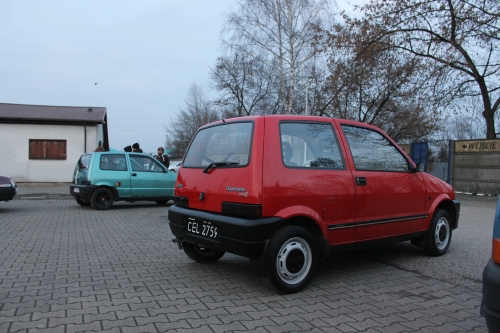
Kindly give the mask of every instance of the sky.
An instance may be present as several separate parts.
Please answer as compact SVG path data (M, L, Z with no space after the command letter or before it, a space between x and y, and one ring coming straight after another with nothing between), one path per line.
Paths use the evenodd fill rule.
M223 54L220 35L224 22L224 15L231 11L232 0L93 0L79 1L47 0L0 0L0 103L70 106L107 107L110 146L119 150L138 141L145 152L156 152L158 147L166 145L168 132L166 128L185 104L187 93L192 84L202 85L206 93L210 95L209 72L217 58Z

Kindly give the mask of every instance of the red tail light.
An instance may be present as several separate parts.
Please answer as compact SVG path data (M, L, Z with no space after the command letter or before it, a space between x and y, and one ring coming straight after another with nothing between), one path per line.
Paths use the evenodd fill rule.
M493 239L492 253L492 257L495 263L500 264L500 239Z
M492 258L495 263L500 264L500 196L499 198L494 221L493 226L493 233L492 252Z

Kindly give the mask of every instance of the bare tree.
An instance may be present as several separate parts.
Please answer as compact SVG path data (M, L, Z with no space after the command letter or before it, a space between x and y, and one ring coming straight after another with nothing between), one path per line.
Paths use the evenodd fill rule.
M242 55L236 54L232 56L218 58L216 64L211 70L210 76L212 83L212 87L222 95L214 102L220 109L224 115L224 118L231 117L240 117L246 115L256 114L275 113L280 104L278 95L274 90L276 86L276 80L274 75L266 70L259 58L253 58L249 59L245 54Z
M485 124L482 115L482 106L479 97L474 97L462 98L460 101L453 104L453 112L447 117L443 131L443 136L448 139L461 140L467 140L480 139L483 137L485 129ZM500 113L495 113L495 121L498 121L500 117Z
M500 106L500 2L496 0L410 0L403 1L392 0L374 0L360 9L366 14L361 20L347 20L358 25L365 33L365 47L369 48L373 43L386 45L432 61L437 65L437 75L447 75L446 95L454 99L469 96L480 96L483 106L482 114L486 124L486 138L495 138L495 113Z
M438 118L436 113L428 102L429 88L425 61L380 43L372 43L371 47L366 49L363 44L364 30L349 22L345 24L338 24L329 32L322 31L327 37L323 43L324 51L328 55L330 76L325 80L321 96L316 106L318 114L363 122L381 127L399 142L418 140L429 135L436 129Z
M238 10L228 15L224 32L227 37L224 41L229 48L236 54L246 54L249 59L253 58L257 59L256 54L260 55L265 54L265 58L258 59L270 70L277 62L280 86L279 93L283 106L283 113L289 114L293 112L298 72L302 70L309 59L313 57L315 53L312 44L316 27L321 26L323 18L327 15L327 0L240 0Z
M180 108L176 119L166 128L167 132L172 134L173 138L172 142L173 150L172 154L174 158L181 158L184 154L191 140L200 126L219 120L220 116L206 96L205 95L202 87L195 84L192 84L185 100L186 105L185 108Z

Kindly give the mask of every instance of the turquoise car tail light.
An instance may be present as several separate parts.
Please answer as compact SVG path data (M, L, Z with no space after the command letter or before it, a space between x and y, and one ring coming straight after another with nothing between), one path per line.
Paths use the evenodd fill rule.
M493 237L492 256L493 260L498 264L500 264L500 197L497 206L493 230Z

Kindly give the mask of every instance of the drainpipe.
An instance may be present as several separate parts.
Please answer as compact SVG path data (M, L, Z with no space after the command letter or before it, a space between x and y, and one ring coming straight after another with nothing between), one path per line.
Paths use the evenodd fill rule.
M86 127L86 123L84 120L84 153L86 153L87 148L87 144L86 140L87 138Z

